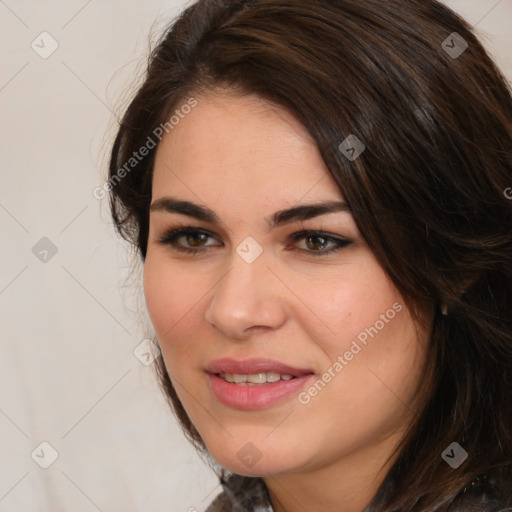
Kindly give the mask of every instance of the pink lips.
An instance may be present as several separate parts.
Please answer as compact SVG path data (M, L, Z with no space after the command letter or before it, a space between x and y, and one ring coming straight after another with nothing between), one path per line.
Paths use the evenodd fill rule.
M209 386L214 396L223 404L229 407L246 410L253 410L268 407L297 394L314 376L313 371L306 369L300 369L269 359L250 359L241 361L225 358L211 362L206 368ZM221 373L250 374L264 372L273 372L294 375L293 379L287 381L281 380L276 382L254 385L243 385L227 382L217 374Z
M263 372L274 372L282 374L289 374L297 377L300 376L314 373L309 369L301 369L295 368L271 359L255 358L238 361L230 358L225 358L212 361L206 368L206 372L216 374L223 372L237 374L253 374Z

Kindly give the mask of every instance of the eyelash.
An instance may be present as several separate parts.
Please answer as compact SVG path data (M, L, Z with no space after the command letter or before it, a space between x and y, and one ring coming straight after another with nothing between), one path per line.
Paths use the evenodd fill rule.
M322 231L308 230L304 230L291 234L290 238L294 243L309 236L315 236L323 238L328 243L333 241L336 245L330 248L316 251L304 249L294 249L295 251L309 254L315 256L320 256L336 252L351 244L350 240L328 234ZM189 254L197 254L205 251L205 248L212 246L205 246L198 248L193 248L181 246L176 244L176 240L183 236L191 234L203 234L213 238L212 234L205 230L191 227L182 227L170 230L162 237L157 241L161 244L170 246L175 250Z

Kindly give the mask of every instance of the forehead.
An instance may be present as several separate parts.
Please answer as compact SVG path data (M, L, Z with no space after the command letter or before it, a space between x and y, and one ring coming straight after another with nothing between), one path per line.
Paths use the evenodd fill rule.
M277 201L293 204L304 197L308 200L325 199L342 199L342 195L322 159L315 142L304 127L291 113L280 107L275 106L256 96L238 96L227 94L210 95L197 97L197 104L163 138L158 147L155 162L153 182L153 198L170 195L201 201L213 205L219 204L244 205L255 202L261 206L271 198Z

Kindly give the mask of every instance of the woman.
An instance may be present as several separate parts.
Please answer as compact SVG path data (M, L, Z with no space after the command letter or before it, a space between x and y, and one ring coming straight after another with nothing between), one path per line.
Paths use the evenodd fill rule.
M184 11L152 52L145 81L126 111L112 150L109 185L114 223L121 234L135 245L144 263L144 289L148 310L162 354L158 368L162 387L187 436L217 472L225 490L207 510L312 511L502 511L512 507L512 317L512 202L507 191L512 184L512 98L506 82L464 21L436 1L199 0Z

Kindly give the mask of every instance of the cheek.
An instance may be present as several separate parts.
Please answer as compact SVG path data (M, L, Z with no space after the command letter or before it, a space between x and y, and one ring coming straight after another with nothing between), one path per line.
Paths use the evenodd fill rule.
M367 256L343 268L333 270L332 276L326 275L314 280L303 278L295 283L297 294L304 298L310 312L296 313L308 338L315 341L316 348L311 355L318 357L318 348L323 354L319 370L325 374L326 389L313 407L319 407L318 414L325 409L327 417L339 408L339 414L344 418L348 410L362 418L367 417L369 424L390 416L400 417L395 412L404 409L401 400L408 403L416 393L426 348L426 340L418 338L418 332L398 290L372 256ZM316 396L317 390L313 389L310 396ZM316 389L323 389L323 384Z
M317 342L328 356L332 360L350 348L352 341L358 340L363 344L375 335L376 331L389 334L399 326L397 320L400 316L396 309L404 309L400 295L387 276L371 255L364 255L341 267L334 267L331 271L315 277L305 276L298 278L294 284L294 290L307 307L302 314L295 315L303 319L302 327L309 331L309 337Z
M308 298L316 303L317 313L334 332L330 332L324 325L309 331L308 336L314 340L323 353L320 379L309 388L299 398L311 417L316 417L315 425L321 424L326 425L326 436L343 450L348 439L353 444L366 442L370 438L382 436L403 426L406 417L412 409L420 384L419 378L424 360L426 343L423 338L419 339L414 323L399 293L383 272L370 272L353 278L347 277L344 286L339 289L327 288L329 300L322 299L322 294L310 294Z
M149 315L157 336L163 348L167 345L169 339L175 339L175 332L182 328L188 315L193 314L193 310L204 293L202 292L200 276L196 276L183 272L175 265L169 265L162 257L154 257L148 253L144 267L144 294Z

